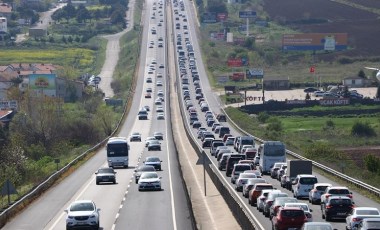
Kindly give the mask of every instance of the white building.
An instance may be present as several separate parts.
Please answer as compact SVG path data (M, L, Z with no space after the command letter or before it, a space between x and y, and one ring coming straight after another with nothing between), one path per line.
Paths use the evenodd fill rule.
M0 17L0 34L7 33L7 18L3 17Z

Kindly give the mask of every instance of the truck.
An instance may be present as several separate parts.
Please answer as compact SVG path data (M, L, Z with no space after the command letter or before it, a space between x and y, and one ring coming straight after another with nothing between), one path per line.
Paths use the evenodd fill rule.
M306 174L311 175L312 173L312 161L308 160L287 160L287 165L286 174L283 176L286 176L285 181L285 187L289 190L291 190L292 186L292 181L300 174Z

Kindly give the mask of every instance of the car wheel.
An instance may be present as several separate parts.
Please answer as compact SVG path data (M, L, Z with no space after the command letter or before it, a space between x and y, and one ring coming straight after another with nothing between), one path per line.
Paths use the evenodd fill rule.
M68 226L66 226L66 230L70 230L72 229Z
M138 184L138 180L136 178L135 183Z
M162 171L161 167L160 166L158 170L161 171Z
M326 219L324 218L326 217L323 211L322 212L322 219Z
M94 228L95 230L99 230L100 223L98 221L98 223Z
M325 217L326 221L331 221L331 217L329 215L325 214Z
M99 185L99 181L96 181L96 185Z
M116 184L116 180L115 181L114 179L113 184Z

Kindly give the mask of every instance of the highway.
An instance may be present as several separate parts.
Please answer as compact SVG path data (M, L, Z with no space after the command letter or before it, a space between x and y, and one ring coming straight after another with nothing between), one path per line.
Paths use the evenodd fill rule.
M190 26L189 29L189 35L184 37L189 37L195 51L196 62L198 71L200 76L200 80L203 94L210 108L215 114L220 113L223 106L217 96L212 90L208 81L206 71L202 59L198 41L196 34L196 27ZM250 211L256 223L258 223L258 229L271 229L271 224L270 220L257 210L256 207L251 207L248 203L248 199L243 197L241 192L235 192L236 196L239 197L240 202L244 207L246 209ZM184 34L183 25L188 24L188 25L196 25L196 15L191 1L184 1L188 23L181 21L180 29L176 29L176 34ZM361 195L356 192L352 191L355 205L361 207L363 206L380 208L380 204L377 203ZM192 82L191 77L190 77L190 83L189 87L192 100L203 127L207 127L204 117L204 112L201 111L198 102L195 98L195 87ZM217 171L219 171L221 177L225 184L234 190L234 186L230 181L230 177L225 177L225 171L221 171L217 170L217 162L215 157L211 156L209 149L204 149L211 161ZM309 206L313 211L312 213L314 221L326 221L321 218L321 212L320 205L313 205L309 204ZM264 176L265 179L275 187L287 193L289 197L293 197L293 194L289 191L281 187L278 181L270 178L270 176ZM319 182L329 183L336 186L339 184L325 177L314 170L313 174L317 176ZM345 221L335 220L330 223L337 229L345 229ZM232 131L232 136L239 136L243 135L240 133L229 124L223 122L222 125L229 126ZM196 129L192 128L188 128L192 130L193 139L197 140L199 145L201 146L201 142L197 138ZM187 117L185 122L189 125L189 113L186 112L186 108L184 108L186 116ZM308 203L308 200L300 200L300 202ZM178 6L173 8L181 12ZM182 100L183 106L184 104L184 100ZM211 132L211 126L209 129Z
M148 41L155 40L159 36L165 37L165 25L158 27L156 19L151 19L153 5L156 0L150 0L146 2L143 14L143 21L144 27L138 78L135 93L130 111L120 131L119 136L129 137L132 132L137 131L142 134L142 142L130 142L129 169L116 169L117 184L107 184L95 185L95 171L101 167L107 167L105 149L101 149L90 159L74 172L40 197L17 216L5 225L3 229L21 230L26 229L65 229L65 221L66 215L64 211L74 200L83 199L92 199L100 210L100 229L126 229L126 227L134 229L193 229L185 191L180 174L171 131L168 99L164 102L165 114L165 120L157 120L154 103L158 89L162 89L166 93L165 98L169 97L165 78L163 78L163 86L156 86L155 76L152 83L146 83L146 78L149 66L154 58L158 61L153 76L158 70L159 63L166 65L165 48L158 48L156 44L151 49ZM162 171L157 172L162 178L162 191L154 191L138 192L133 176L135 167L143 162L146 156L159 156L162 161ZM147 151L144 140L156 131L164 132L164 139L161 143L162 151ZM140 108L146 105L150 106L149 120L137 120L137 114ZM146 87L153 88L152 99L143 97ZM153 27L157 27L157 34L153 36L149 30ZM161 68L159 72L165 73L165 68ZM163 15L159 17L164 19L165 14L163 6Z

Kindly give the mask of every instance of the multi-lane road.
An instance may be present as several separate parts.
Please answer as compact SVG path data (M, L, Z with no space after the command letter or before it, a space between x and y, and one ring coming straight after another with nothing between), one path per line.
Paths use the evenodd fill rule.
M100 209L100 223L101 229L193 229L193 225L186 195L179 169L171 129L170 106L169 108L168 66L176 63L168 63L167 55L173 55L177 57L175 53L168 53L167 47L169 39L176 40L179 32L184 42L187 37L193 46L199 75L203 93L212 111L216 113L221 112L221 103L211 89L203 63L196 33L197 18L191 1L184 1L183 11L173 2L165 2L161 0L148 0L144 6L143 19L144 27L137 84L130 112L118 135L128 137L131 133L136 131L141 133L143 142L130 142L129 169L117 169L117 183L113 185L96 185L94 172L99 168L107 166L105 148L101 149L82 166L39 198L10 222L2 229L64 229L66 215L64 211L72 201L80 199L92 199ZM134 167L142 163L146 156L157 156L161 158L163 170L158 172L162 179L162 190L151 192L139 192L133 178ZM271 222L254 208L248 205L247 199L237 192L241 205L251 213L259 229L271 229ZM162 151L146 151L144 140L156 131L164 132L164 139L161 143ZM158 121L155 102L159 89L165 93L165 100L163 104L165 119ZM353 191L354 200L357 206L370 206L380 208L380 205ZM142 106L150 106L149 120L137 120L137 114ZM313 217L315 221L322 221L319 205L310 205L313 210ZM220 175L224 183L233 190L233 186L224 172L220 171ZM181 12L180 29L175 29L176 17L174 10ZM336 185L336 183L314 172L320 182L326 182ZM338 229L344 229L344 223L333 221L333 226ZM199 105L194 98L194 87L190 81L190 89L194 104ZM146 88L152 88L152 98L145 98ZM265 176L269 183L273 183L277 188L281 188L277 181ZM163 46L159 48L158 41L159 36L163 38ZM217 165L215 158L208 154L212 164ZM198 106L197 111L200 120L204 117ZM234 136L242 135L231 127ZM193 133L194 139L196 139L195 129L190 128ZM148 77L152 77L152 83L147 82ZM157 81L162 81L162 86L157 86ZM176 73L170 73L171 77L177 77ZM162 77L158 79L157 74L162 72ZM188 29L183 29L183 25L187 25ZM291 196L289 191L282 189ZM173 17L167 17L167 12ZM188 123L188 116L184 122ZM159 68L162 63L164 68ZM173 18L173 21L166 19Z
M160 63L166 66L166 47L157 47L157 39L160 35L166 40L166 25L158 26L159 19L165 21L165 14L166 6L163 2L160 14L157 0L149 0L145 3L143 18L144 29L142 41L140 65L134 99L128 116L118 135L128 137L134 130L142 134L142 142L130 142L129 169L116 169L117 183L108 185L95 185L95 172L98 168L107 166L105 148L101 149L81 167L61 182L52 188L6 225L2 229L65 229L66 209L72 201L80 199L92 199L100 210L100 229L193 229L193 225L186 195L179 169L171 131L170 116L168 100L163 103L165 114L165 120L157 120L154 102L157 92L160 88L165 94L164 98L169 99L165 76L162 80L164 86L156 86L157 80L155 74L159 72L166 73L166 68L159 68ZM146 156L159 156L162 161L162 171L157 172L162 178L162 191L139 192L133 178L134 167L142 163ZM164 133L164 139L161 143L162 151L147 151L144 141L148 136L152 136L155 131L160 131ZM149 106L151 110L147 120L137 120L137 113L142 106ZM152 99L144 98L144 92L149 87L153 88ZM153 65L155 69L152 74L147 74L154 59L158 63ZM153 83L146 83L147 76L152 76ZM152 26L156 28L156 34L151 33ZM154 41L155 45L151 48L150 41ZM151 17L153 13L157 15L153 18ZM153 3L157 9L153 10Z

